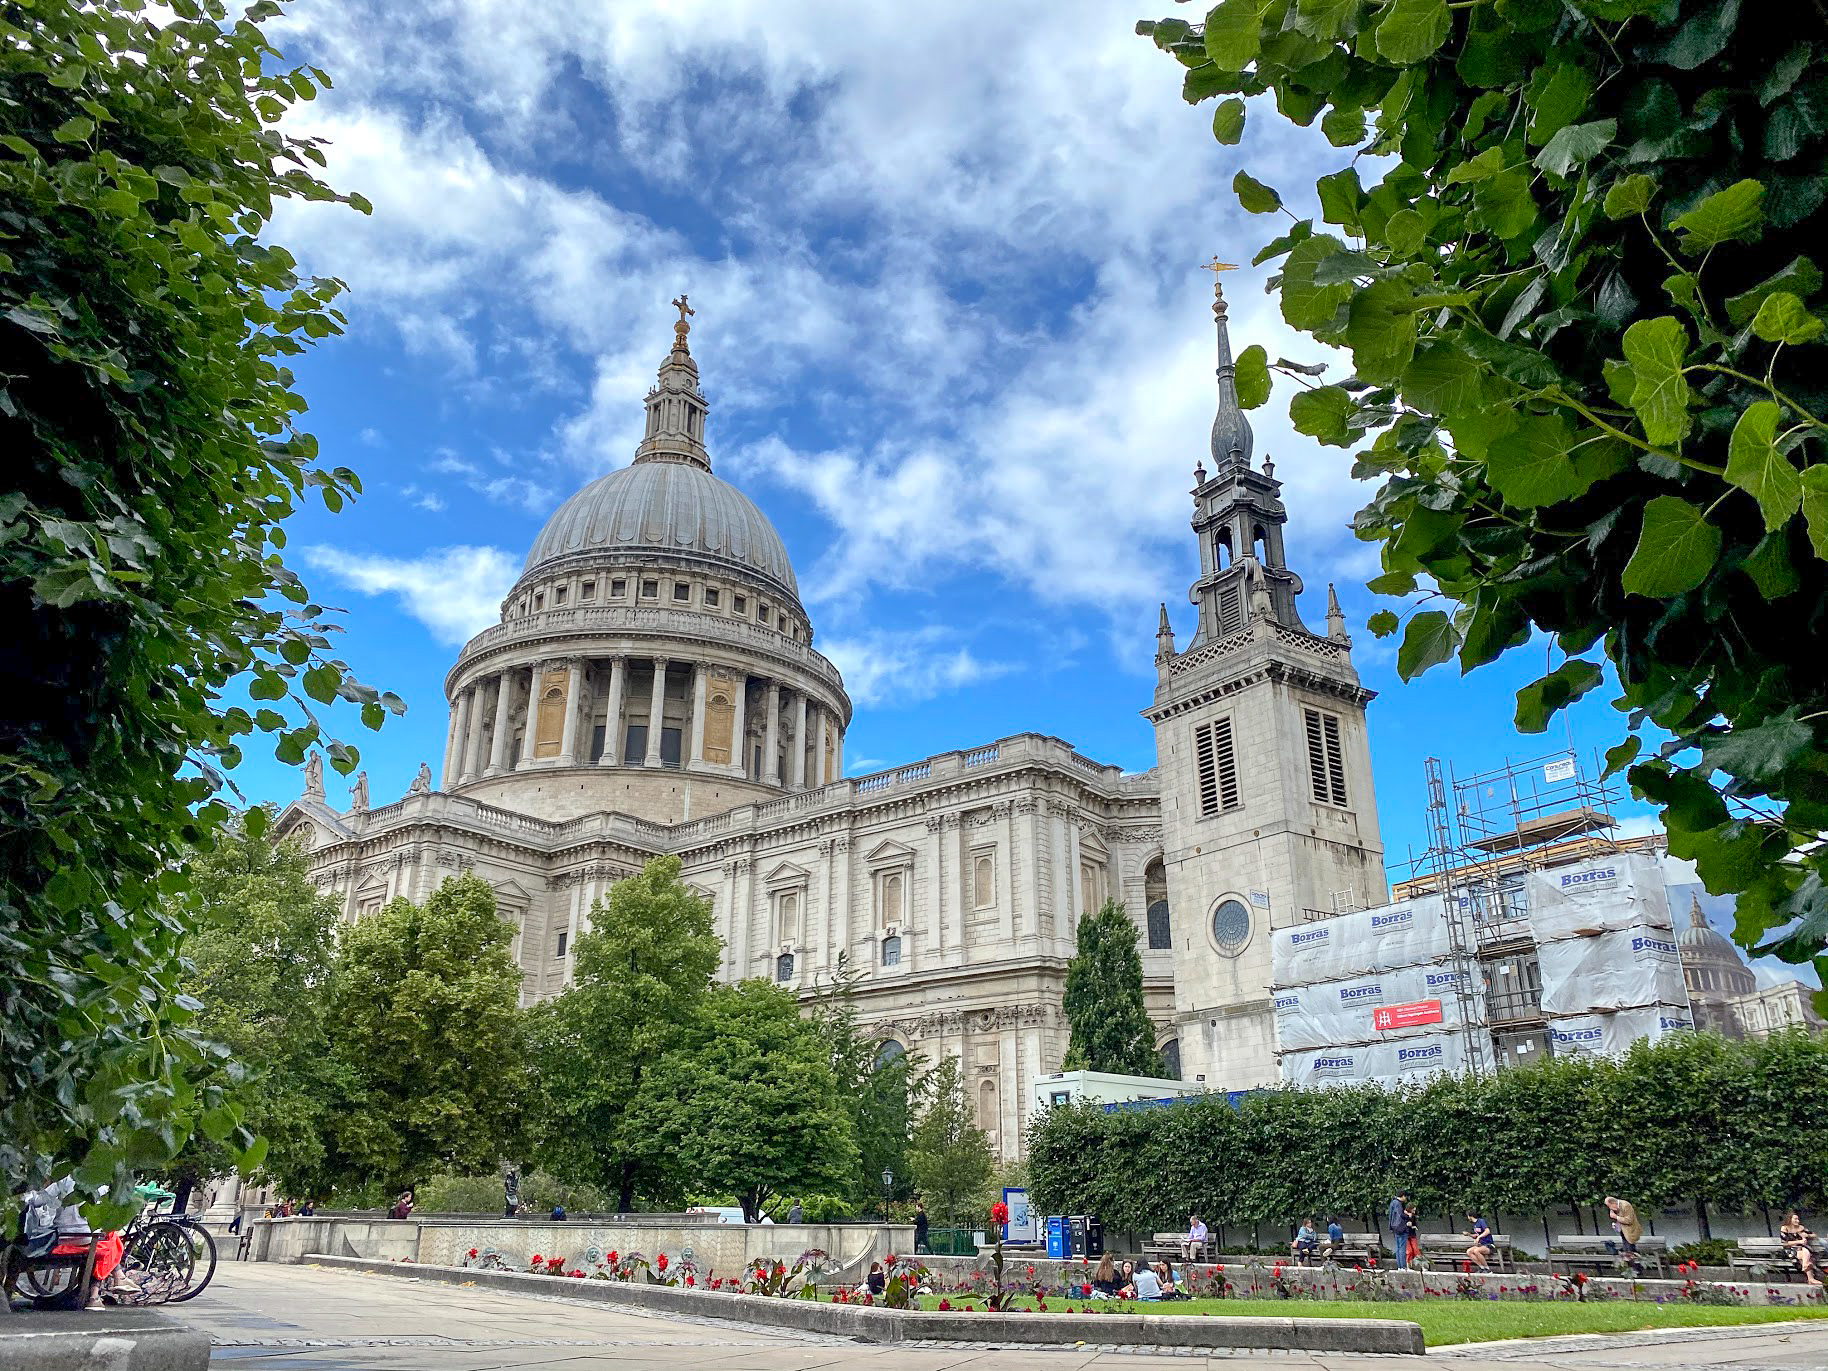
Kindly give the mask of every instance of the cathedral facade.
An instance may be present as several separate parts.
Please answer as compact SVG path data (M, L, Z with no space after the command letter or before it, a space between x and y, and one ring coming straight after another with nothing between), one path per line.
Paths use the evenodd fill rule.
M1079 917L1116 897L1137 921L1149 1006L1170 1072L1213 1089L1244 1089L1276 1081L1268 930L1312 915L1381 903L1385 888L1361 687L1336 601L1319 636L1302 624L1282 539L1286 516L1271 462L1254 463L1251 430L1237 402L1223 296L1215 291L1219 392L1209 460L1195 471L1193 526L1202 557L1192 641L1179 650L1164 607L1157 639L1158 688L1144 713L1157 732L1158 767L1129 775L1038 732L1011 736L862 777L844 775L844 741L853 713L839 671L819 653L783 541L753 501L713 474L686 304L646 406L646 431L631 465L597 478L561 505L539 535L496 623L466 644L445 679L450 723L439 786L426 768L401 800L371 808L361 779L348 809L329 804L318 763L279 824L308 845L314 880L338 895L351 922L402 896L422 901L444 878L471 870L494 885L530 1003L563 991L595 900L658 853L679 856L685 880L712 903L723 948L722 979L770 978L809 999L845 964L858 970L859 1015L889 1051L959 1057L979 1118L1003 1157L1020 1157L1031 1080L1060 1068L1069 1035L1060 1004Z

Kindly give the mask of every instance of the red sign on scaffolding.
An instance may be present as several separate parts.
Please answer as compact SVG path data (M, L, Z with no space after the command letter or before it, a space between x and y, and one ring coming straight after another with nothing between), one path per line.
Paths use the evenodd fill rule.
M1373 1026L1375 1030L1385 1031L1443 1022L1442 1002L1436 999L1375 1008L1373 1012Z

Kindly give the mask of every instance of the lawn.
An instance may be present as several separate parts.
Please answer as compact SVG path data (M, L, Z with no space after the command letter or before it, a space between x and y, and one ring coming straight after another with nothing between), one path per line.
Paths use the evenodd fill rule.
M1430 1348L1458 1343L1583 1333L1623 1332L1670 1327L1752 1324L1828 1316L1828 1306L1730 1306L1622 1301L1584 1302L1474 1301L1440 1298L1405 1301L1331 1301L1263 1299L1194 1300L1159 1303L1072 1301L1057 1298L1047 1301L1047 1312L1111 1310L1126 1314L1395 1319L1419 1323ZM967 1296L946 1297L960 1310L978 1303ZM921 1297L922 1309L936 1309L941 1297ZM1034 1313L1033 1299L1018 1299L1015 1307Z

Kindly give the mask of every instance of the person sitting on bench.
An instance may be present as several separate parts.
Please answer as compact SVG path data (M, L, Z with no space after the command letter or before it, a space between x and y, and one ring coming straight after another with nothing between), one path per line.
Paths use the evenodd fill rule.
M1203 1260L1209 1234L1208 1227L1198 1215L1192 1215L1188 1233L1181 1245L1181 1254L1186 1261L1193 1262Z
M1311 1265L1319 1242L1314 1219L1310 1217L1303 1221L1294 1240L1290 1245L1292 1254L1300 1265Z
M1469 1211L1467 1215L1472 1242L1466 1252L1467 1259L1473 1266L1484 1269L1489 1267L1491 1253L1496 1247L1490 1224L1476 1213Z
M1815 1236L1804 1224L1799 1211L1792 1209L1778 1231L1785 1250L1796 1262L1808 1284L1821 1288L1823 1283L1818 1274L1818 1264L1811 1246Z

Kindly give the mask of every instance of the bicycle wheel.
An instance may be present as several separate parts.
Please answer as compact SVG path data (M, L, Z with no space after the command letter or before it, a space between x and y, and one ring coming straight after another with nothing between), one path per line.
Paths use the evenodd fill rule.
M149 1225L133 1237L124 1258L143 1269L147 1276L149 1289L170 1292L163 1295L165 1300L181 1298L191 1281L196 1252L182 1226L168 1221L158 1221Z
M217 1250L212 1236L199 1225L187 1220L173 1222L173 1226L181 1228L192 1250L191 1281L181 1292L171 1296L171 1302L183 1302L201 1294L213 1277L217 1261Z

